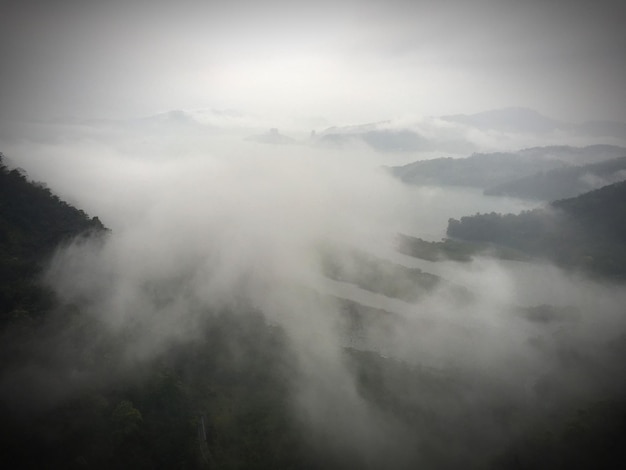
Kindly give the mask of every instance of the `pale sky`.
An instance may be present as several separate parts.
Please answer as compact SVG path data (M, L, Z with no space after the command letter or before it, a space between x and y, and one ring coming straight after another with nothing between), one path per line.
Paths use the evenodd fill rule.
M622 2L596 1L399 1L218 1L155 1L3 0L0 19L1 107L4 118L101 117L134 117L172 109L201 108L232 109L271 116L324 117L333 122L356 123L393 118L402 115L434 115L477 112L507 106L528 106L554 118L578 121L589 119L613 119L626 121L626 8Z

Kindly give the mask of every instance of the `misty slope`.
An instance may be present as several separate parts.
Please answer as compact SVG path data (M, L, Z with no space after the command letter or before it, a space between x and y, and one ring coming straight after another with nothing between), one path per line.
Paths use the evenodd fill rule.
M557 171L555 175L568 175L566 168L570 166L598 163L626 155L626 148L607 145L593 145L581 148L566 146L552 146L527 148L514 152L476 153L466 158L441 158L415 162L405 165L391 168L392 174L406 183L418 185L440 185L467 186L485 189L494 195L500 195L499 188L524 178L533 181L541 174L555 170L563 170L563 174ZM608 163L589 168L588 173L597 173L608 179L621 168L617 162L613 164ZM527 192L518 191L520 197L528 197ZM577 194L567 194L565 197ZM505 191L501 195L508 195Z
M415 302L426 297L436 289L447 292L450 296L462 301L467 300L470 294L463 287L455 285L437 275L414 268L408 268L374 256L367 253L353 250L327 250L322 252L321 267L323 275L335 281L351 284L367 291L407 302Z
M18 468L84 468L252 468L305 468L317 460L306 448L287 413L289 357L284 334L278 327L267 325L259 313L242 305L237 312L208 312L197 330L196 340L173 346L137 365L124 353L128 342L142 333L133 325L118 331L82 304L64 304L41 280L41 274L55 248L79 236L79 244L96 239L87 235L106 231L97 218L90 219L84 212L66 204L39 183L31 183L19 170L10 170L3 163L0 168L0 448L3 464ZM199 413L205 413L210 451L203 459L197 439Z
M588 121L578 124L556 120L545 116L532 109L520 107L501 108L468 115L464 114L442 116L441 119L474 127L485 131L494 130L502 132L536 134L548 133L558 131L564 131L574 134L599 137L611 137L622 139L626 136L626 123L611 121Z
M466 158L440 158L414 162L403 166L391 168L392 174L406 183L418 185L444 185L478 187L483 189L492 185L501 184L524 175L528 175L541 171L546 171L568 165L562 161L550 157L548 152L531 156L521 155L517 153L482 153L474 154Z
M433 143L414 130L410 129L388 129L384 127L389 122L381 122L358 125L338 127L331 127L315 135L314 140L315 144L338 146L352 142L362 142L371 147L375 150L383 152L395 152L429 150L433 148Z
M35 276L39 274L46 259L60 243L67 241L81 234L104 231L104 227L97 217L90 218L82 211L62 201L42 185L29 182L19 170L11 170L4 165L0 153L0 311L3 324L11 317L36 314L49 303L46 292L34 282Z
M510 468L520 433L538 423L553 431L560 422L551 413L572 414L581 406L592 412L581 424L594 423L593 400L623 396L617 372L624 363L605 343L623 331L615 329L604 335L588 336L576 308L520 308L484 298L484 292L467 294L438 276L378 259L361 251L332 254L318 273L379 293L384 302L379 308L332 296L298 281L266 283L270 266L287 247L282 243L256 266L244 264L241 277L220 278L226 289L212 289L209 274L220 265L214 257L193 255L178 269L171 269L185 252L151 224L116 253L114 243L127 240L114 231L95 244L84 238L56 254L46 280L55 275L58 303L47 306L40 318L12 323L0 332L0 438L3 461L15 468L187 468L266 469L492 468ZM226 268L254 254L242 250L254 236L237 245L232 235L211 246L217 250L235 249L237 258L226 258ZM203 248L212 232L227 224L241 233L241 216L198 232ZM571 458L572 452L555 453L549 446L544 452L553 459ZM192 230L176 217L171 228L177 233ZM192 205L193 211L182 216L196 224L201 207ZM30 211L24 234L36 225L37 211ZM621 443L624 436L609 426L606 437ZM399 303L396 298L408 300L399 311L384 310ZM152 236L165 242L154 249L147 241ZM285 234L284 224L276 224L272 236ZM198 439L203 415L207 439ZM349 192L349 208L354 211L354 193ZM621 407L615 406L614 420L621 419ZM174 213L168 205L159 220ZM227 198L217 203L233 210ZM268 245L253 245L256 252ZM255 285L255 273L263 282Z
M573 197L600 187L626 179L626 156L598 163L556 169L539 173L485 189L485 195L504 196L551 201Z
M484 130L496 130L506 132L541 133L569 127L567 124L547 117L536 111L528 108L515 107L491 110L469 115L464 114L443 116L442 119L449 121L469 125Z
M509 214L503 215L494 213L463 217L459 220L450 219L447 232L450 237L476 242L489 242L513 248L532 255L547 258L565 267L585 269L595 273L621 278L626 277L626 194L626 182L621 182L589 192L577 197L553 202L547 208L523 212L517 215Z

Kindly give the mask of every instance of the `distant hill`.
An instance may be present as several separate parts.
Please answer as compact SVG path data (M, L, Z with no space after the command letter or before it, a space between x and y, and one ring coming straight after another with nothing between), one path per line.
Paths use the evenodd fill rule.
M429 140L422 136L417 131L408 128L398 129L392 129L386 128L389 122L382 122L380 123L370 123L361 125L337 127L331 127L321 132L315 136L315 143L326 145L338 146L353 142L362 142L376 150L382 152L423 151L433 149L433 144Z
M626 279L626 190L626 180L589 192L577 197L554 202L545 208L525 211L517 215L492 213L463 217L459 220L450 219L447 232L450 237L473 242L492 243L518 250L529 255L548 259L564 267L581 269L598 274L622 279Z
M91 315L82 303L58 303L52 291L40 283L40 275L50 255L61 244L82 234L105 233L101 222L55 197L43 184L30 182L21 170L5 167L0 156L0 437L3 443L2 461L11 468L177 468L299 468L294 462L314 458L294 431L289 420L287 381L283 372L289 358L283 332L275 325L268 325L259 313L240 308L236 315L226 312L203 315L195 333L203 340L183 342L152 359L129 365L125 343L131 340L133 327L112 333L102 315ZM199 414L206 423L210 452L199 442ZM228 436L223 443L213 436ZM288 442L283 448L274 444Z
M498 184L502 184L525 175L530 175L540 171L546 171L566 167L566 163L548 156L540 155L527 156L512 152L508 153L500 152L496 153L478 153L465 158L441 158L418 161L402 166L391 168L392 174L406 183L418 185L446 185L475 187L483 189Z
M576 165L603 161L610 158L622 157L626 155L626 148L608 145L594 145L585 147L557 146L534 147L513 152L476 153L466 158L441 158L417 161L406 165L390 168L391 173L405 183L419 185L446 185L474 187L487 190L493 195L508 195L544 199L543 195L531 196L521 190L509 193L505 189L509 183L535 178L552 171L563 171ZM619 164L607 163L596 167L589 167L588 172L597 172L608 183L620 180L622 178L611 174L620 170ZM580 190L563 194L551 199L576 195L603 185L597 183L592 185L590 180L589 184ZM582 170L582 176L586 170Z
M508 140L512 138L523 141L530 137L535 141L544 141L549 142L574 140L584 142L595 141L602 138L626 142L626 123L611 121L589 121L578 124L550 118L532 109L520 107L509 107L472 114L461 114L429 117L415 120L391 120L354 125L328 128L315 135L315 142L321 144L339 146L355 142L363 143L380 152L406 152L437 151L457 153L466 153L483 148L482 144L472 137L474 130ZM594 161L622 156L610 153ZM593 163L588 160L578 160L575 155L570 155L575 159L572 163ZM554 146L554 150L559 154L559 147L567 151L567 146ZM602 153L601 145L597 145L598 156Z
M598 144L581 147L577 147L566 145L555 145L525 148L514 153L523 156L539 158L547 158L559 160L567 164L578 165L582 165L601 162L607 160L626 156L626 148L621 146L602 144Z
M588 121L579 124L552 119L532 109L521 107L510 107L500 109L490 110L470 115L462 114L442 116L442 120L467 125L485 131L493 130L501 132L537 134L541 134L559 131L594 137L610 137L622 139L626 138L626 123L614 121Z
M510 107L501 109L491 110L469 115L462 114L454 115L442 116L441 119L451 122L459 123L471 126L483 130L494 130L506 132L540 133L551 132L558 129L566 129L570 125L547 117L531 109L520 107Z
M484 192L488 195L505 196L550 201L573 197L615 182L626 180L626 157L619 158L593 164L554 169L546 172L542 172L488 188Z

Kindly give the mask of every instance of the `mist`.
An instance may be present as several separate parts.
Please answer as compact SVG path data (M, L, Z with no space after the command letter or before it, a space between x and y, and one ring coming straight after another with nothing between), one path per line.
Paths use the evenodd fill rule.
M624 7L608 0L591 8L584 2L571 2L566 10L554 4L501 5L485 0L470 6L461 1L438 5L422 2L390 1L293 3L275 0L258 4L245 0L213 4L189 0L180 6L160 1L151 6L149 15L141 2L95 6L64 0L53 7L36 1L10 2L2 24L3 87L9 91L2 100L6 123L14 119L68 116L117 118L152 114L158 111L199 106L250 110L271 115L307 118L322 116L337 124L374 121L413 112L426 115L474 112L506 106L529 106L560 119L603 119L624 120L624 66L621 56L625 40L621 23Z
M3 357L17 357L0 376L0 398L25 427L77 400L105 401L98 390L123 401L151 382L151 372L179 368L194 404L216 429L236 429L233 409L249 406L279 419L292 436L276 444L279 449L305 449L307 468L439 468L532 467L534 455L564 455L574 463L582 436L599 435L589 454L604 454L615 421L604 416L623 406L626 324L623 282L534 258L503 259L492 246L464 261L419 259L399 252L398 234L436 242L446 237L447 220L482 213L518 213L547 206L535 200L485 195L481 188L437 184L409 185L394 177L390 168L422 160L555 146L611 145L611 159L626 145L623 7L614 2L508 5L490 1L430 5L423 2L248 2L153 2L149 9L137 2L90 5L64 0L51 6L35 1L13 2L0 19L0 61L3 67L0 127L0 150L6 164L103 223L109 231L67 240L48 257L37 280L53 293L57 305L29 337L27 327L8 329ZM260 388L224 399L242 384L221 390L217 377L240 377ZM583 151L562 164L595 163ZM590 188L610 181L603 176L587 173ZM227 434L222 449L236 448ZM302 460L280 463L299 469ZM212 353L199 358L201 346Z
M101 218L111 233L96 239L79 239L57 250L43 277L64 305L76 305L101 326L75 353L90 356L103 337L117 338L116 366L108 371L86 370L77 379L75 359L64 356L50 364L46 372L25 368L4 379L6 401L27 390L33 402L60 403L96 383L113 383L183 345L198 342L207 317L226 314L246 320L249 311L286 332L290 387L288 406L296 423L311 434L310 443L335 456L335 462L355 462L376 469L385 462L401 467L415 464L480 466L493 459L524 430L589 403L616 399L623 390L619 363L626 325L621 312L626 298L622 288L540 262L515 262L479 257L468 263L422 261L395 252L395 236L400 233L436 240L444 236L447 218L482 211L516 212L534 206L526 201L485 197L472 190L440 187L420 188L406 186L386 172L387 155L361 146L336 149L309 145L286 146L251 143L238 136L219 135L193 139L172 132L167 138L146 134L147 147L109 134L103 139L79 138L56 141L8 143L11 165L24 168L32 179L46 182L56 194ZM445 282L409 301L366 290L350 282L363 268L352 255L357 252L440 276ZM392 369L379 375L376 387L408 408L429 409L434 415L417 425L364 391L354 354L373 354ZM329 253L347 277L328 279L323 253ZM355 330L346 312L346 301L368 318ZM64 379L43 396L34 391L56 376ZM408 367L412 380L394 372L394 367ZM448 384L446 394L435 393L438 381ZM48 340L63 345L64 334ZM550 305L547 315L531 313ZM402 280L390 267L390 279Z

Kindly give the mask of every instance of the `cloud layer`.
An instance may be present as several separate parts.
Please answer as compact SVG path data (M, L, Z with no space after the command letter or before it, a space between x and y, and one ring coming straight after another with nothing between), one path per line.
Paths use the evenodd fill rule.
M405 187L380 168L386 157L374 151L302 146L268 146L225 137L194 139L173 134L142 153L136 141L94 140L87 135L80 139L14 144L13 164L24 167L34 179L47 181L55 192L103 220L114 231L102 240L76 242L57 252L46 278L65 304L75 304L101 323L108 334L119 337L123 367L132 369L166 352L176 344L192 342L206 315L255 311L285 331L296 366L291 407L299 423L314 432L321 444L375 463L393 456L399 462L482 461L492 455L486 449L504 445L545 409L564 408L621 394L619 347L625 327L620 308L626 300L621 289L540 264L503 263L482 257L469 264L419 262L391 251L398 230L418 236L442 230L447 218L479 210L486 199L470 192ZM470 297L458 297L444 284L412 304L324 278L319 252L330 247L354 270L349 253L356 249L437 274L469 291ZM420 426L375 401L363 391L358 370L346 348L357 348L352 354L374 353L373 360L386 362L378 386L408 409L431 409L432 420ZM346 297L376 311L356 338L346 333L345 304L335 297ZM522 414L510 422L485 413L500 405ZM449 439L450 454L437 450L438 439ZM441 379L447 386L435 394L430 387ZM472 449L470 435L477 436L483 451ZM394 375L399 363L411 372Z

